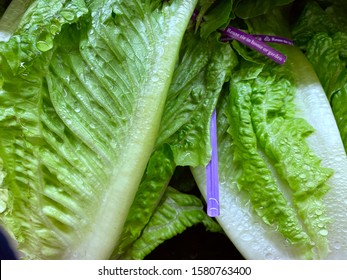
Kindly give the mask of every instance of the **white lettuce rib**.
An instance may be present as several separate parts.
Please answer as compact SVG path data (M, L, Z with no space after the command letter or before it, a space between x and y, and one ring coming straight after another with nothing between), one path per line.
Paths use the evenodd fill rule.
M304 68L296 69L296 75L298 78L298 93L296 97L296 103L302 117L306 119L316 130L307 140L314 151L322 160L322 165L334 170L333 176L329 179L328 184L331 188L329 192L324 197L327 213L330 219L330 223L328 236L330 252L327 257L329 259L347 259L347 217L344 212L347 206L347 158L337 125L324 91L314 71L309 64ZM293 54L291 58L293 63L297 63L306 58L297 50L293 50Z

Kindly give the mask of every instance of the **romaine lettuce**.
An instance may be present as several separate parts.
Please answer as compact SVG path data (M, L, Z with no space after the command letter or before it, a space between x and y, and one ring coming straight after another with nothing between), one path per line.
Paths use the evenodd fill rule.
M138 191L130 210L121 238L122 242L114 252L112 258L139 258L159 244L181 232L187 227L199 223L204 223L209 230L216 231L221 230L204 211L202 202L196 197L187 194L175 192L171 188L166 189L176 166L202 166L208 163L211 150L209 142L209 126L210 116L216 105L223 84L230 79L231 70L237 63L236 55L229 46L222 44L214 37L202 41L197 33L195 35L192 28L187 30L182 43L179 57L168 93L160 128L154 151L150 159ZM187 204L186 200L191 201L191 205ZM186 206L192 211L186 211ZM170 187L180 187L174 185ZM162 213L164 208L166 213Z
M16 241L22 258L141 259L161 243L197 223L202 223L211 231L224 231L245 257L251 259L290 258L347 258L347 222L343 211L347 200L347 162L340 135L327 98L311 66L296 46L275 46L289 58L282 67L237 42L221 43L219 30L230 23L248 32L290 36L286 21L274 6L288 5L292 0L254 1L174 0L170 1L80 0L52 1L36 0L23 14L12 4L0 21L0 33L4 42L0 43L0 222ZM217 218L219 225L204 212L204 203L199 197L179 191L180 187L170 180L178 166L190 167L201 192L205 197L205 167L210 159L211 152L209 128L212 112L217 108L221 216ZM20 20L9 29L9 19L19 12ZM195 8L201 9L194 22L191 18Z
M345 185L347 162L341 139L327 99L314 71L305 57L296 46L274 46L287 55L287 63L283 66L275 65L269 61L233 42L233 46L242 56L244 60L233 74L229 89L223 94L224 98L219 104L218 124L220 184L221 202L221 216L217 218L222 227L244 256L249 259L292 258L346 258L347 249L344 236L347 229L346 220L343 213L347 196ZM275 10L268 15L254 18L247 21L250 33L288 36L290 32ZM204 168L193 168L193 173L202 192L206 195Z
M347 101L347 72L346 68L347 62L347 25L346 14L347 10L344 1L332 1L336 4L323 8L316 2L309 2L305 7L298 21L292 30L297 43L303 50L308 59L312 64L323 86L329 100L344 143L345 150L347 151L347 110L345 105Z
M156 140L165 101L183 36L196 4L194 0L160 1L77 1L35 1L23 16L18 27L8 41L0 44L1 63L0 126L1 185L2 201L1 222L16 239L23 258L108 258L117 244L126 218Z

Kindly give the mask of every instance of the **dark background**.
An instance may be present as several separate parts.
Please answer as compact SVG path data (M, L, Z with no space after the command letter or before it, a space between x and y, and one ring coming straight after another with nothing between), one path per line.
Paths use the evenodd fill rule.
M145 259L150 260L244 260L243 256L238 251L232 243L227 237L227 236L221 233L208 232L203 225L198 225L187 229L182 233L171 239L166 241L149 254Z
M199 224L186 229L183 233L182 233L164 242L151 252L145 259L180 260L243 260L243 257L230 240L224 233L213 232L207 231L204 225ZM204 201L192 175L188 167L183 167L177 166L169 185L184 193L195 195Z

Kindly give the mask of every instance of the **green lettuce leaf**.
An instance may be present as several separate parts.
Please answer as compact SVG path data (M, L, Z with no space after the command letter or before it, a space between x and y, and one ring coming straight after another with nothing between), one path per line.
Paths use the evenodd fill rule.
M167 2L157 1L85 1L77 1L37 1L30 7L8 42L1 43L1 76L0 157L2 161L1 186L3 201L1 223L16 239L23 258L77 258L100 259L108 258L119 241L123 226L154 145L167 93L177 59L182 38L197 1L180 0Z
M237 59L235 53L226 45L219 42L215 33L207 39L201 39L198 35L187 31L182 46L179 61L175 70L165 106L159 135L155 146L159 146L165 143L169 144L173 152L176 165L189 166L207 165L211 154L209 125L211 116L213 111L216 106L220 92L224 83L230 79L231 72L237 63Z
M329 3L328 7L322 7L319 3L319 1L310 1L304 6L292 28L292 32L295 40L295 44L301 48L306 49L308 42L318 33L325 33L331 36L338 32L346 32L347 30L345 13L346 11L346 7L344 1L338 0L335 5L331 5L332 1L324 1L325 3Z
M283 66L277 65L249 50L242 49L241 53L245 59L233 75L229 89L225 89L222 99L217 107L218 117L218 145L221 206L221 216L217 218L224 230L245 257L249 259L324 258L345 258L347 251L342 237L347 226L343 211L347 195L344 185L347 167L346 157L334 118L324 92L310 64L298 48L290 46L273 46L288 56L287 61ZM260 33L272 35L285 36L289 33L279 14L273 11L270 16L258 17L247 21L250 33ZM202 193L206 195L204 167L193 168L194 176Z
M251 18L265 14L269 12L274 8L290 4L291 3L295 1L293 0L255 0L257 1L251 0L237 0L239 1L235 1L235 7L234 12L236 16L243 19L247 19Z
M238 18L231 22L254 33L290 36L285 22L272 11L270 17L253 17L294 1L199 1L200 12L196 24L189 20L197 4L195 0L151 1L99 0L33 1L29 8L14 3L30 4L31 1L14 0L0 21L0 97L0 223L16 239L22 259L56 259L65 258L92 259L141 259L161 243L197 223L203 223L208 230L221 231L220 226L203 211L205 205L198 197L175 190L183 188L169 182L178 166L191 166L201 192L205 196L205 167L211 156L209 124L212 113L217 106L221 205L220 225L247 259L282 258L346 258L347 248L344 236L347 231L347 221L344 214L347 195L344 185L347 179L346 155L326 96L312 69L301 52L295 47L277 47L289 57L283 67L235 42L229 44L221 43L216 29L226 25L230 17L253 18L245 23ZM340 121L345 114L345 47L344 27L340 24L336 33L329 30L339 22L335 20L318 41L316 30L305 33L300 40L302 49L308 44L318 64L326 66L316 50L323 49L331 64L339 66L327 76L318 74ZM343 19L342 0L335 0L341 9L330 7L324 11L337 19Z
M155 248L166 240L167 240L184 231L188 227L201 223L205 226L207 230L215 232L220 232L221 230L220 226L211 218L207 216L200 199L193 195L181 193L170 187L166 189L166 190L156 210L153 214L149 222L144 229L141 235L141 238L137 239L131 247L126 253L120 257L123 259L142 259Z
M120 259L124 258L124 255L131 256L132 246L140 239L142 239L144 229L148 227L148 223L153 218L154 213L158 211L158 207L167 188L176 166L174 161L172 152L168 145L163 145L154 151L147 165L147 167L131 207L120 238L120 243L112 254L112 259Z
M200 1L200 5L198 10L198 14L196 18L196 29L200 34L202 38L206 38L217 30L226 26L230 19L232 15L232 11L234 0L226 1L204 0L205 1Z
M345 150L347 151L347 110L345 105L347 101L347 72L346 68L347 64L347 20L342 15L346 8L341 5L332 5L325 9L321 8L315 1L306 6L294 28L293 32L295 39L304 51L308 59L312 64L322 84L330 103L344 143Z
M216 104L223 85L230 77L231 70L237 63L236 56L228 46L219 42L215 36L205 40L191 30L187 30L181 46L179 58L173 76L165 106L155 150L150 159L140 186L130 210L121 238L122 242L114 252L112 258L144 258L144 253L137 247L146 245L144 252L148 253L167 238L171 237L183 231L183 229L196 223L213 224L212 219L204 212L202 202L198 203L197 199L184 193L175 192L175 198L184 201L189 198L194 203L196 210L190 213L186 211L179 211L174 207L166 207L166 212L172 211L176 218L175 220L165 220L161 213L162 205L166 205L167 196L166 189L175 170L176 166L206 165L209 160L211 150L209 138L209 124L211 115ZM148 238L154 239L160 234L159 238L148 245ZM154 234L151 228L154 222L158 233ZM208 228L220 228L215 225ZM170 232L166 231L170 224ZM158 227L160 221L162 226ZM160 215L160 220L156 217ZM190 222L186 222L188 217Z

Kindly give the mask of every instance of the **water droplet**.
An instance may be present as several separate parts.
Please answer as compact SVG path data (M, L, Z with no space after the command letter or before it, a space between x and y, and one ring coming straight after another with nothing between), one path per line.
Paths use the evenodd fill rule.
M311 169L310 165L305 164L303 167L304 170L311 170Z
M66 123L67 125L71 125L72 124L72 120L70 119L66 119Z
M50 33L54 35L59 32L59 27L58 26L53 24L53 25L50 26Z
M163 55L165 50L164 49L160 44L157 49L158 55L161 56Z
M297 152L295 153L295 157L298 161L299 160L303 158L303 155L301 153Z
M318 226L318 227L323 228L324 226L324 224L323 223L319 223Z
M323 229L319 231L319 234L323 236L327 236L328 234L328 230L324 229Z
M53 44L47 41L38 41L36 45L36 46L40 51L45 52L49 50L53 47Z
M154 74L151 79L152 82L157 82L159 80L159 76L155 74Z
M265 259L268 260L273 260L274 258L273 254L270 252L269 252L265 254Z
M322 210L318 209L315 211L315 212L317 216L319 216L323 214Z
M237 229L238 231L242 231L244 228L244 226L242 225L240 226L238 226Z
M247 233L244 233L241 235L241 239L244 241L249 241L253 239L251 238L253 238L251 234Z
M338 250L339 249L341 248L341 243L339 241L335 241L333 244L333 247Z
M90 124L89 126L91 129L95 129L95 124L91 123Z
M67 21L72 21L74 18L74 13L73 13L69 11L62 11L61 14Z
M77 113L79 113L81 110L79 106L79 102L77 101L75 101L73 105L74 111Z
M38 36L36 46L40 51L45 52L49 50L53 47L53 43L52 36L50 33L46 32L43 32Z

